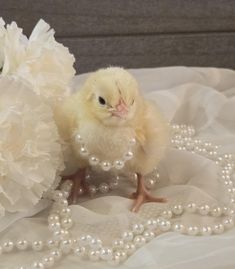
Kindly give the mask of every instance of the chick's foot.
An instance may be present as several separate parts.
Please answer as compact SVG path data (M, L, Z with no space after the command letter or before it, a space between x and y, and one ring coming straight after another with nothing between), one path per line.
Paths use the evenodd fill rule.
M66 180L71 180L73 183L72 189L70 195L68 199L70 205L71 204L76 204L79 196L80 196L86 191L85 180L84 181L86 174L86 169L79 169L78 171L71 175L67 176L63 176L61 182L62 182Z
M133 212L137 212L143 203L152 202L161 202L159 203L167 202L167 199L160 197L156 197L152 196L145 186L143 176L137 173L138 177L137 191L132 194L130 198L135 199L133 206L131 210Z

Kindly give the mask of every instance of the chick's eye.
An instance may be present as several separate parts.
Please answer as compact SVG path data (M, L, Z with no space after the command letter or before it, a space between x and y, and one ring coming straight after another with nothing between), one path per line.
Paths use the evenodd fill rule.
M106 103L105 99L99 96L98 100L101 105L105 105Z

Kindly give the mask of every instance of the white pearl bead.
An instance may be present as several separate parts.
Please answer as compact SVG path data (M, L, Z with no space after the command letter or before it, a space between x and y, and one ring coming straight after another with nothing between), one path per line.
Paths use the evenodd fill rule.
M188 226L187 232L189 235L193 235L194 236L198 234L199 230L197 226L190 226L189 228Z
M60 248L63 253L67 254L71 251L72 245L72 240L70 239L66 239L68 240L62 240L60 243Z
M142 236L141 235L137 235L137 237L136 235L133 241L133 242L137 248L141 247L142 246L146 243L146 239Z
M118 255L114 255L111 260L108 261L108 264L112 266L116 266L119 265L120 261L120 257Z
M100 258L100 251L98 250L91 250L90 252L89 250L88 256L91 261L98 261Z
M160 216L161 217L159 217L156 219L158 227L160 227L160 225L161 221L165 220L164 221L166 220Z
M113 253L112 249L107 247L103 247L105 248L101 248L100 253L100 257L102 260L106 260L107 261L112 259Z
M55 190L53 193L53 196L52 197L54 201L57 201L64 198L63 192L59 190Z
M63 229L55 231L54 231L53 235L55 240L62 240L64 238L68 237L69 235L68 231L67 231Z
M42 263L44 264L45 268L49 268L53 266L54 264L54 257L52 256L47 256L43 258Z
M154 188L156 184L156 180L149 178L148 177L145 181L145 186L150 189Z
M43 247L43 242L39 240L37 241L33 241L32 244L32 249L36 251L41 251Z
M221 171L222 175L224 175L227 176L225 175L229 176L230 179L230 171L226 169L224 169Z
M181 215L183 212L183 206L181 205L175 205L172 210L175 215Z
M124 247L124 241L120 239L118 239L112 242L114 243L112 245L114 249L120 249Z
M63 196L65 199L69 199L68 198L70 194L71 193L67 191L63 191Z
M176 232L183 233L185 232L185 226L184 225L179 223L175 223L173 226L173 230Z
M83 139L82 141L82 138L80 134L76 134L75 137L75 142L79 144L82 143Z
M74 248L78 246L78 239L75 238L70 240L72 240L72 247Z
M160 230L165 232L170 230L171 226L171 225L170 221L166 220L161 220L159 224L159 226Z
M166 219L168 219L172 218L172 214L173 215L171 210L164 210L161 214L162 217Z
M109 185L108 184L103 182L103 184L102 182L99 186L99 191L102 193L107 193L109 190Z
M189 203L188 206L187 204L185 208L187 212L192 213L196 212L197 207L195 203Z
M85 176L85 181L86 183L90 183L90 182L92 179L91 175L88 171Z
M215 226L214 224L213 231L215 234L219 234L223 233L224 229L224 226L221 224L216 224Z
M121 160L116 160L114 163L114 167L119 170L123 168L124 166L124 162Z
M201 215L207 215L209 213L210 209L211 208L207 205L203 205L201 206L200 206L198 210Z
M71 215L71 209L67 207L66 208L62 208L60 212L60 216L63 217L70 217Z
M235 193L235 188L228 188L228 192L232 194Z
M200 231L203 236L208 236L212 234L212 228L209 226L205 226L201 228L201 231Z
M27 240L18 240L16 243L16 245L17 249L22 250L26 250L27 249L29 244Z
M129 141L129 144L133 146L136 144L136 139L135 138L131 138Z
M88 188L89 194L92 196L96 194L97 190L95 185L89 185Z
M109 171L110 170L112 166L110 162L106 161L102 161L101 164L101 168L105 171Z
M60 222L52 222L50 223L49 223L48 227L50 231L56 231L60 229L61 229L61 225Z
M128 255L130 255L134 253L136 249L136 248L134 244L129 242L130 243L126 243L124 246L124 249Z
M80 150L80 154L85 157L88 156L89 153L87 149L85 148L87 147L81 146Z
M230 201L230 202L233 206L235 203L235 198L231 198Z
M2 248L4 252L11 252L12 251L14 247L14 243L12 241L8 240L7 239L4 243L3 241Z
M51 249L50 255L54 257L55 260L59 260L62 256L62 251L59 249L53 249L52 251Z
M133 152L129 151L124 154L124 158L125 160L129 160L133 158Z
M80 246L86 246L90 244L92 240L92 237L89 235L84 235L86 236L81 236L78 240L79 247Z
M58 222L60 218L59 219L59 215L55 214L50 214L48 218L48 222L52 223L57 222Z
M225 205L222 209L222 213L227 216L228 216L230 212L230 208L226 206Z
M229 215L229 216L233 216L235 214L235 210L231 209L230 208Z
M135 224L132 226L132 230L135 235L137 235L142 234L144 230L144 226L141 224Z
M123 238L124 242L128 242L133 240L134 236L134 234L130 231L125 231L122 235L122 240Z
M96 238L92 238L89 244L92 250L97 250L101 248L102 246L102 241L101 240Z
M157 221L153 219L148 219L150 220L147 220L145 225L147 229L153 231L151 230L155 230L157 227Z
M73 222L71 218L65 218L61 220L61 225L62 223L63 228L68 229L72 227L73 226Z
M143 235L147 242L152 240L155 236L154 232L150 231L145 231L143 234Z
M228 229L232 228L234 226L234 222L232 218L228 218L228 217L224 219L223 222L224 227Z
M214 207L211 212L211 215L215 217L217 217L221 216L222 212L222 209L219 207Z
M67 181L64 181L61 185L60 189L63 191L70 192L72 188L73 184L74 183L70 180L65 180Z
M82 196L84 193L84 189L81 187L79 187L77 191L77 195Z
M46 267L44 267L43 263L39 262L34 262L33 265L33 269L43 269Z
M68 207L68 201L65 199L61 199L57 201L56 204L61 208Z
M99 164L99 159L98 158L94 156L90 156L89 159L89 163L91 166L95 166Z
M83 257L84 256L86 251L85 247L76 247L74 250L74 254L79 257Z
M122 261L126 260L127 256L127 255L126 251L122 250L119 250L115 252L114 255L115 256L119 256L120 261Z
M117 180L114 180L110 182L109 185L110 189L112 190L117 189L119 184Z
M223 182L225 183L224 184L227 186L233 186L233 182L231 180L227 180Z
M135 182L137 181L138 177L137 173L131 173L129 177L131 178L129 179Z

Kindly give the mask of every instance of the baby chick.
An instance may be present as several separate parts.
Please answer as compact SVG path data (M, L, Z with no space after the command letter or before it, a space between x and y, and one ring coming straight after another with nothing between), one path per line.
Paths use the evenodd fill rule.
M98 70L90 75L80 90L66 100L61 110L59 110L57 119L59 130L63 139L72 145L73 163L78 170L73 176L74 181L73 198L76 198L76 193L84 178L86 169L89 165L88 159L80 155L80 145L75 141L74 134L79 133L90 153L96 156L101 160L108 160L112 162L122 157L129 147L130 138L135 138L136 142L135 146L132 148L133 158L125 163L123 171L127 173L133 172L137 174L137 190L132 196L135 201L131 211L137 211L144 202L165 202L165 198L159 198L151 196L144 183L144 176L153 170L162 158L168 142L168 125L152 102L144 99L139 90L138 83L132 75L122 68L116 67L110 67L110 68Z

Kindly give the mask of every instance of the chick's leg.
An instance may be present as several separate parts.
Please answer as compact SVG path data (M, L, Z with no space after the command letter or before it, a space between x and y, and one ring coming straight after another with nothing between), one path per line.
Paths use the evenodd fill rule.
M167 199L159 197L156 197L152 196L145 186L144 182L144 178L141 174L137 174L138 178L137 179L137 191L134 193L133 193L131 198L135 199L135 201L133 206L131 210L133 212L137 212L143 203L150 202L167 202Z
M85 168L77 170L77 172L72 175L68 176L66 176L62 177L62 183L64 180L68 180L68 179L73 181L73 184L71 192L69 198L69 202L70 204L74 204L77 202L78 196L82 193L80 192L84 192L85 188L85 184L84 181L86 174L86 169Z

